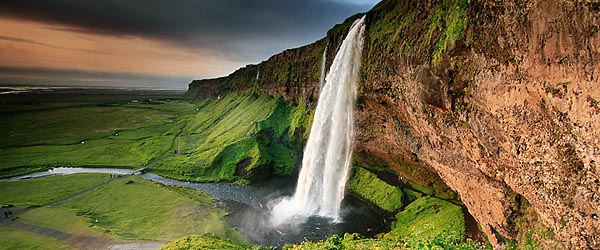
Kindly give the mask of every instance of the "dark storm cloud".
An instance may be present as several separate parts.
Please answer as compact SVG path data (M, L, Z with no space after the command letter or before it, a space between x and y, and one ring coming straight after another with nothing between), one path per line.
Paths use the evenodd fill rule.
M36 67L20 67L0 66L0 85L25 85L29 84L34 85L40 84L61 85L85 85L108 86L126 86L149 87L157 87L159 86L179 89L183 88L182 83L187 83L191 81L191 78L166 76L138 73L116 72L94 71L88 71L68 69L63 69Z
M0 4L0 15L23 19L66 25L68 30L122 36L137 36L163 40L191 48L206 49L219 52L231 59L246 61L261 60L284 49L309 43L324 36L327 29L356 13L368 10L374 3L361 4L339 1L317 0L187 0L174 1L158 0L108 0L104 1L90 0L2 0Z

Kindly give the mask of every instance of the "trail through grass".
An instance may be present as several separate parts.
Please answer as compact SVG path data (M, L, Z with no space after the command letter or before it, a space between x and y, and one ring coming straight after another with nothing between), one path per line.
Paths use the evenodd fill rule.
M110 179L109 175L103 174L78 174L74 175L59 176L44 178L24 180L15 182L0 182L0 204L13 204L18 207L37 206L43 206L63 198L67 196L90 187L98 185Z
M54 250L71 249L68 245L53 238L41 235L34 233L21 230L4 226L0 226L0 235L3 237L0 237L0 249L3 250L28 249L37 250L53 249Z

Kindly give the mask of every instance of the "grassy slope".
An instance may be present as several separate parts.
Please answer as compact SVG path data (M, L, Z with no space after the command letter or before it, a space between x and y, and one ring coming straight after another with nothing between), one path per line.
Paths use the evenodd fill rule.
M407 206L403 211L399 212L396 216L396 221L393 222L392 229L386 236L386 238L398 240L419 241L430 241L441 236L456 240L458 242L463 241L465 230L465 224L463 214L461 207L455 205L450 202L431 197L421 197Z
M212 207L215 201L209 196L203 193L188 189L162 186L135 176L131 176L77 197L61 205L60 207L73 210L73 216L79 214L89 218L88 222L99 220L94 226L98 229L124 239L143 239L163 241L169 241L192 233L208 233L239 242L244 242L243 237L238 232L226 225L224 218L226 212L222 209Z
M10 115L0 116L0 122L3 128L0 132L0 177L5 177L43 170L55 166L111 166L132 168L142 166L157 158L170 153L174 148L174 138L185 124L186 114L190 114L195 109L193 104L182 102L168 102L161 104L149 104L78 107L51 110L24 112Z
M19 215L19 222L27 224L34 225L45 228L51 228L63 232L73 234L98 237L105 235L99 230L94 229L91 219L76 215L78 211L62 207L42 207L44 208L35 209Z
M44 178L24 180L16 182L4 182L0 183L0 204L13 204L18 207L24 207L36 205L40 206L48 204L84 189L98 185L110 179L108 175L92 174L76 174L78 175L59 176Z
M394 212L404 207L405 199L402 190L397 187L392 186L377 178L377 176L362 168L356 166L353 176L349 181L347 185L347 189L352 192L374 204L388 212Z
M197 114L189 120L183 132L181 143L183 147L184 154L160 162L152 171L171 178L193 181L231 181L235 179L236 168L239 164L238 174L253 178L261 178L271 174L282 175L290 174L295 168L298 161L295 141L307 135L303 132L309 130L308 111L304 105L292 106L285 103L279 98L275 98L265 95L259 97L251 93L241 94L232 93L219 100L206 100L200 103Z
M0 237L0 250L28 249L35 250L40 249L53 249L57 250L64 249L70 249L69 246L53 238L17 229L0 226L0 235L3 237Z

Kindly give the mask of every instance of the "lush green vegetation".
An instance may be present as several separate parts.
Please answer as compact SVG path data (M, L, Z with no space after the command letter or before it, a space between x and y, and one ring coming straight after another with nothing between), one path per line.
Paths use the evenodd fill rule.
M97 237L106 237L106 233L119 238L130 240L138 239L168 241L193 233L201 233L213 235L239 243L245 243L244 238L236 231L226 225L224 218L226 212L217 206L214 199L206 194L185 188L169 187L153 183L135 176L131 176L121 179L117 179L107 185L73 198L58 206L37 208L20 215L17 220L22 223L29 224L73 234ZM74 175L48 177L14 182L0 183L0 194L3 203L14 203L19 206L28 205L44 205L61 199L68 195L109 180L108 174L78 174ZM0 231L11 231L3 234L0 249L68 249L68 246L56 240L28 232L0 227ZM213 249L223 249L221 245L211 242ZM255 247L251 249L271 249ZM48 240L48 245L41 244Z
M396 240L408 239L411 240L415 239L429 241L440 235L456 239L460 242L464 237L465 225L463 214L461 207L455 205L449 202L432 197L422 197L408 205L405 209L396 215L396 221L393 222L391 231L385 237Z
M28 249L36 250L49 249L54 249L58 250L65 249L70 249L69 246L53 238L26 231L21 230L13 228L9 228L4 226L0 226L0 245L1 250Z
M181 137L181 143L184 154L160 161L152 171L172 178L193 181L232 181L239 177L256 178L262 178L271 174L280 175L288 175L296 168L299 161L298 156L298 142L306 136L310 123L306 106L302 104L295 106L288 105L280 98L274 98L268 95L258 96L252 93L240 94L232 93L219 100L206 100L200 103L196 115L187 122Z
M0 178L38 171L57 166L106 166L132 168L143 166L154 160L172 152L175 146L174 142L177 135L185 124L186 114L192 114L195 105L184 102L165 102L160 104L94 105L22 112L0 116L3 128L0 132L0 165Z
M19 222L27 224L34 225L45 228L51 228L63 232L73 234L90 236L95 237L106 235L93 226L93 222L88 218L79 216L76 210L60 207L43 207L41 208L32 210L19 215Z
M76 174L78 175L57 176L44 178L24 180L15 182L0 182L0 204L13 204L18 207L39 206L46 205L63 198L69 195L77 192L100 184L109 180L109 175L93 174Z
M404 4L400 2L388 1L383 2L376 6L370 13L373 17L369 29L369 35L371 40L367 46L367 55L380 56L374 50L385 52L385 55L402 55L408 59L421 58L438 66L442 60L443 55L455 47L455 42L463 38L467 23L467 14L468 0L443 0L434 2L430 7L422 3Z
M432 19L429 27L428 36L425 38L431 39L434 32L438 31L442 32L439 39L435 44L434 51L432 55L432 63L437 66L441 63L443 54L454 47L456 41L464 36L463 32L467 24L467 14L468 0L456 0L454 1L442 1L438 7L438 9Z
M88 222L93 224L96 229L124 239L142 239L164 241L170 241L189 234L198 233L210 233L226 239L231 239L237 242L246 242L240 234L225 223L224 217L227 213L222 209L213 207L215 200L206 194L189 189L169 187L153 183L135 176L130 176L76 197L64 203L59 207L73 210L72 216L80 215L88 218Z
M95 237L105 237L107 233L113 237L129 240L147 240L170 241L189 234L197 233L214 235L240 243L245 243L243 236L227 225L224 218L227 214L210 195L190 189L164 186L133 176L116 179L104 186L96 186L109 180L109 176L102 174L75 174L77 175L58 176L4 183L0 183L0 195L2 204L13 203L18 206L33 205L44 205L60 200L69 195L91 187L97 188L81 194L55 206L45 206L31 210L19 215L17 221L67 233ZM27 233L17 237L28 238Z
M327 239L316 242L304 242L300 244L291 244L284 246L284 249L429 249L481 249L490 247L483 244L464 237L465 231L465 223L462 208L450 202L408 189L404 190L388 184L380 179L374 174L361 167L355 167L353 176L347 186L349 190L389 212L397 212L395 221L392 225L390 232L381 234L373 238L365 238L355 234L346 234L342 237L335 235ZM248 246L235 244L210 237L191 236L179 240L168 245L165 249L216 249L211 247L230 249L252 249Z
M382 238L375 239L371 238L364 238L357 234L346 234L342 237L334 235L324 240L313 242L306 241L299 244L288 244L283 247L284 250L341 250L345 249L352 250L366 250L379 249L383 250L400 249L450 249L463 250L490 249L490 247L468 240L464 242L457 242L453 239L441 236L437 237L430 241L424 242L420 242L419 244L409 243ZM162 248L162 250L178 250L215 249L238 250L269 249L268 247L260 246L247 246L238 244L225 240L208 236L191 235L180 239L170 243Z
M342 237L335 235L327 239L317 242L304 242L300 244L284 246L284 249L295 250L330 249L478 249L485 248L486 246L468 239L464 240L464 230L465 232L464 220L461 208L449 202L431 197L421 197L407 206L407 207L396 215L396 220L393 224L390 232L378 235L376 238L364 238L354 234L346 234Z
M328 250L335 249L364 250L379 249L383 250L402 249L412 249L416 250L429 249L468 250L485 249L491 249L491 247L468 239L462 242L452 238L441 235L436 236L431 240L423 241L419 240L402 242L383 238L364 238L356 234L347 234L342 237L336 235L324 240L316 242L304 242L300 244L286 245L282 248L285 250Z
M397 187L392 186L381 180L374 174L360 167L354 168L354 173L347 185L348 190L356 194L362 198L374 204L388 212L394 212L404 207L405 199L402 190Z
M205 250L248 250L266 250L273 249L275 248L260 246L252 246L242 245L226 240L216 237L212 236L200 235L190 235L174 241L162 247L161 250Z
M134 168L144 166L155 160L173 153L177 147L179 155L159 162L152 171L171 178L194 181L229 181L240 179L262 178L272 174L287 175L296 169L303 139L307 137L311 122L307 106L302 103L293 105L267 95L260 96L247 92L243 94L230 94L219 100L205 100L197 104L182 102L164 102L129 104L88 105L13 113L0 117L0 121L5 129L0 132L0 178L44 170L58 166Z

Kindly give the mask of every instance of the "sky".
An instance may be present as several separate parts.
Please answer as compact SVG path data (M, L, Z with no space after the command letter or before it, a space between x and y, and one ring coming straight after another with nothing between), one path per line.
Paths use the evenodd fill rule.
M17 85L94 86L143 87L178 89L185 89L191 80L224 76L245 65L258 63L283 50L309 44L325 36L328 29L354 14L368 11L380 0L125 0L1 0L0 5L0 86Z

